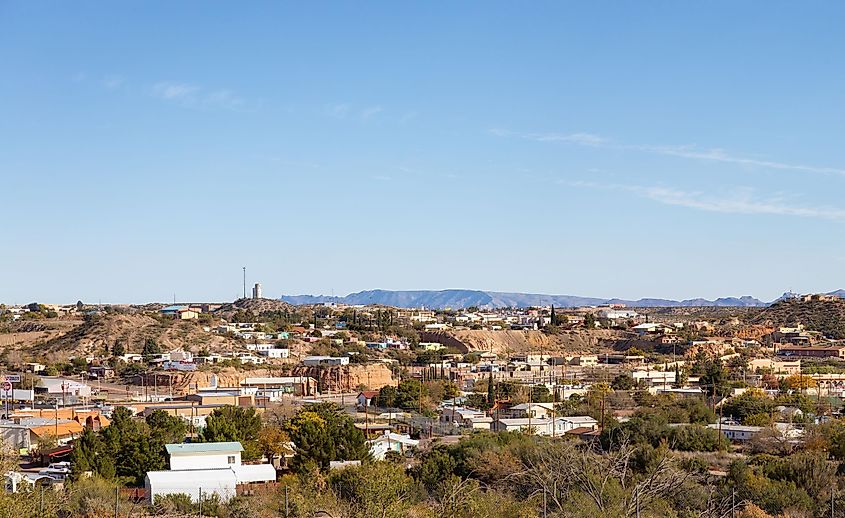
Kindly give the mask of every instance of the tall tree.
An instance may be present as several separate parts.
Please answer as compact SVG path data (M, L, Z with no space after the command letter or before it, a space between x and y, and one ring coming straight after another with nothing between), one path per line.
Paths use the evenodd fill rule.
M323 470L327 470L332 460L364 460L370 457L369 449L362 431L355 427L352 418L334 403L318 403L304 406L287 424L285 430L294 444L297 455L293 459L293 469L302 472L314 465Z
M167 414L165 411L159 409L154 411L145 418L145 420L150 430L151 439L159 441L162 444L180 443L184 441L187 432L185 421L181 418Z
M258 442L259 434L262 428L261 418L257 413L255 408L246 408L227 405L212 412L206 419L206 424L201 433L201 440L208 442L223 442L236 441L241 443L244 449L243 456L244 460L253 460L262 457Z

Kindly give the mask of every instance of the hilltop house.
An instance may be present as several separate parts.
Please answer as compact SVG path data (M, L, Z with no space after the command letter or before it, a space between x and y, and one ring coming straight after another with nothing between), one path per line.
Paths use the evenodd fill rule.
M186 306L176 305L172 305L161 309L160 312L163 315L172 317L178 320L191 320L199 318L199 309Z

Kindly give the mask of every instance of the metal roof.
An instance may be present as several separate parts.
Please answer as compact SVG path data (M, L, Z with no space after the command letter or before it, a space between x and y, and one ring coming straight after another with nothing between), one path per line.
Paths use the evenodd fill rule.
M167 444L165 447L168 454L171 455L205 453L213 453L240 452L244 450L240 442L233 442L197 443Z

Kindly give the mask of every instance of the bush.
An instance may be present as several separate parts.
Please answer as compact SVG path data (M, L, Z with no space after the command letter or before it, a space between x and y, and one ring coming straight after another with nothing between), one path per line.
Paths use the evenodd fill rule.
M185 514L194 512L194 505L189 495L184 493L179 493L160 496L156 497L154 504L154 510L155 514L163 515L180 513Z
M691 451L710 452L727 449L727 440L722 437L719 431L699 425L688 425L671 429L671 443L675 449L683 451Z

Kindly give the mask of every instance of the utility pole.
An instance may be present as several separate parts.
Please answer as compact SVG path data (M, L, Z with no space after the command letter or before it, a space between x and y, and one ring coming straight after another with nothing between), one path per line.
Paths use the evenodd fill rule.
M246 299L246 268L244 265L243 270L243 298Z
M115 518L119 518L119 486L115 488L115 501L114 514Z
M533 407L533 386L529 385L529 392L528 415L528 432L532 434L534 433L531 428L532 421ZM545 497L545 492L544 495Z
M289 502L288 495L289 487L286 485L284 488L285 513L285 518L289 518Z
M732 488L731 503L731 518L735 518L735 511L736 507L735 500L735 488Z

